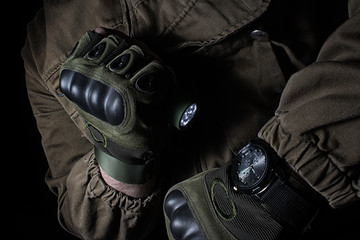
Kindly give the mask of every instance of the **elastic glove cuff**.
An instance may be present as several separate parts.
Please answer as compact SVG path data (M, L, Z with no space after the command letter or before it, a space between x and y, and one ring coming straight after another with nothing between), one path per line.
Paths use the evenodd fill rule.
M144 161L144 164L133 164L125 162L113 157L102 151L99 148L95 147L95 153L96 159L103 171L104 171L111 177L118 181L129 184L143 184L149 180L152 176L154 171L154 160L149 153L149 159Z

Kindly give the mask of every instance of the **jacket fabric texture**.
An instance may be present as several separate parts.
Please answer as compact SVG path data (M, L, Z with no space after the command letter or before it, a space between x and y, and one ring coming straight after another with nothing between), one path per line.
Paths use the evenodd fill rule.
M163 227L162 212L163 196L171 185L208 169L221 166L230 161L236 152L250 140L258 136L268 142L287 163L335 209L358 203L360 196L360 4L358 0L340 1L315 1L257 0L247 1L197 0L175 1L147 0L85 0L56 1L46 0L43 7L28 27L28 35L22 53L25 65L28 94L49 166L45 181L52 192L58 196L58 220L66 230L83 239L144 239ZM201 105L201 111L196 123L186 131L173 133L172 146L165 161L161 163L162 169L157 186L150 195L142 199L133 199L107 185L102 178L84 121L71 104L58 92L59 82L59 69L74 45L86 31L100 26L117 29L144 42L174 70L179 86L190 95L196 96Z

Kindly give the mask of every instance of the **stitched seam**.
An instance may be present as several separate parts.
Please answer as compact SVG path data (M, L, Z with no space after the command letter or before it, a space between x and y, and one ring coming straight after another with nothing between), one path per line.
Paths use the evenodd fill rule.
M121 26L125 25L126 21L127 20L116 20L118 21L114 21L114 22L110 27L110 28L115 29L119 28Z
M57 71L58 73L58 71L61 67L63 63L67 60L67 59L65 55L61 57L60 58L58 64L57 64L52 68L48 71L47 72L47 73L43 75L43 79L45 79L45 82L48 83L48 82Z
M174 21L164 32L160 37L161 38L162 38L167 35L172 33L175 29L180 23L194 7L196 5L197 1L198 0L193 0L189 2L188 3L183 10Z
M185 197L189 208L199 228L202 233L207 239L210 238L209 233L206 231L205 230L207 229L203 222L202 220L201 222L201 217L199 213L196 211L192 210L193 205L192 202L188 201L188 199L192 199L191 198L183 186L180 186L178 190L182 191L181 192ZM202 193L206 196L203 197L205 198L208 205L208 206L212 206L212 203L210 199L210 195L209 197L206 189L204 189L208 186L206 186L205 177L206 176L204 173L203 177L202 184L204 184L201 189ZM229 235L223 228L219 228L218 231L219 231L223 234ZM217 223L221 223L220 220L217 219ZM230 236L229 237L229 239L231 239Z
M145 0L140 0L142 1L137 2L133 8L134 9L128 10L130 11L129 16L130 20L132 20L136 14L138 10L138 8L141 4L145 2ZM126 16L122 23L122 25L128 24L128 19L126 19Z
M259 16L255 14L258 12L263 12L264 7L266 7L268 2L264 2L260 7L255 10L250 7L249 5L244 3L244 0L243 2L251 11L251 13L249 13L241 19L240 19L234 23L228 25L228 27L210 39L202 41L191 41L187 43L184 47L191 45L202 45L204 46L216 43L216 42L220 41L225 37L232 33L237 31L248 25L258 18ZM246 23L247 24L242 26L243 22L249 20L251 20ZM231 30L232 28L236 28L235 30Z
M336 169L336 171L339 175L337 176L345 178L347 183L348 181L348 186L350 187L352 191L349 195L353 195L357 196L357 190L353 185L353 180L357 180L356 179L346 175L346 173L342 171L341 170L336 163L334 163L332 159L329 155L330 152L326 152L321 150L318 146L310 141L306 141L309 145L311 147L315 149L315 151L319 152L324 158L324 161L328 162L329 166L330 165ZM337 202L338 200L338 198L340 198L345 194L341 194L339 197L333 198L333 194L328 194L327 197L330 196L331 198L331 202ZM326 193L326 190L322 190L321 193Z
M347 179L351 179L350 180L351 183L352 181L351 180L355 180L357 179L346 175L346 173L341 170L336 163L332 160L331 153L331 149L327 150L329 151L324 151L320 149L317 145L318 144L313 143L309 138L304 139L303 143L304 142L314 149L321 155L325 157L329 163L330 163L336 168L337 172L338 172ZM288 113L288 111L285 111L280 113L275 117L276 121L280 126L285 133L289 135L291 135L291 133L286 129L282 126L280 118ZM305 135L303 136L309 135L313 135L310 133L305 133ZM352 187L356 193L356 189L352 186ZM302 153L302 155L304 154L306 153Z
M242 1L246 7L248 7L253 13L254 11L254 9L244 0L242 0Z
M325 161L329 164L336 169L337 173L339 177L343 177L348 183L349 181L348 187L349 185L352 191L351 195L353 195L357 196L357 190L353 185L353 180L357 180L354 178L352 178L348 176L338 167L336 163L335 164L329 155L329 152L322 151L318 146L309 140L304 140L303 142L305 143L311 148L318 152L320 156L323 156L324 161ZM285 113L282 113L278 115L280 116L276 116L275 121L276 119L277 124L279 124L283 131L290 135L291 135L281 124L281 120L278 118L282 115L285 115ZM326 191L327 190L318 190L321 194L321 195L326 194L326 197L327 198L333 195L327 194L326 193ZM299 170L299 166L297 164L293 165L288 162L287 163L294 167L297 172ZM337 202L336 198L331 200L333 203L333 201ZM309 181L308 176L306 176L306 180ZM305 180L305 176L300 175L304 178ZM267 133L265 137L268 137ZM302 153L302 155L304 154L306 153Z
M201 43L206 44L207 44L212 42L218 39L219 41L218 37L220 37L220 39L223 37L227 36L230 32L234 32L235 31L231 31L229 27L230 27L239 28L243 23L245 21L249 20L249 17L253 16L253 14L257 12L262 11L262 10L264 6L263 4L260 8L255 11L252 10L252 14L248 14L243 18L233 24L229 24L229 26L227 29L225 29L217 35L210 39ZM255 16L254 19L250 19L252 20L248 22L247 25L249 24L257 18ZM242 26L245 27L246 25Z
M59 58L59 62L52 68L46 72L47 73L43 75L43 79L45 79L46 84L52 77L61 67L63 64L67 59L66 55L64 55ZM114 28L115 29L126 24L128 20L124 19L119 19L115 21L110 25L110 28ZM137 9L138 5L139 5L146 0L141 0L135 5L134 9ZM135 11L132 12L134 13L130 16L134 16L135 12L134 14Z

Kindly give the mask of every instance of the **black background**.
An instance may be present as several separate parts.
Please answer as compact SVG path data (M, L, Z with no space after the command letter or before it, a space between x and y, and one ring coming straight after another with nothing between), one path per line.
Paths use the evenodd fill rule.
M32 239L76 239L62 229L57 220L57 199L46 186L44 179L47 168L46 158L41 147L41 140L27 97L23 64L20 53L26 37L26 26L43 4L41 0L33 1L12 1L3 5L2 22L2 43L0 47L3 59L0 91L2 96L2 118L3 122L1 130L3 140L6 144L2 146L2 169L1 174L2 178L0 188L2 201L1 205L5 224L2 239ZM318 231L311 239L323 239L324 235L328 239L336 239L340 237L346 237L343 239L357 239L358 235L359 220L358 216L360 208L359 204L348 209L329 213L324 213L321 220L317 222Z
M6 139L7 145L5 146L6 152L10 152L5 159L3 158L5 177L2 181L5 190L1 195L5 202L2 209L5 214L5 232L9 232L4 239L77 239L65 231L59 224L57 218L57 198L50 191L43 180L47 170L47 163L41 145L41 138L37 129L35 119L32 113L27 95L23 63L20 53L25 41L27 25L34 17L43 4L41 0L31 1L13 1L3 6L2 21L3 25L2 42L2 52L6 54L6 65L2 67L2 81L7 83L1 87L3 104L7 108L2 110L2 118L6 117ZM3 95L8 92L8 96Z

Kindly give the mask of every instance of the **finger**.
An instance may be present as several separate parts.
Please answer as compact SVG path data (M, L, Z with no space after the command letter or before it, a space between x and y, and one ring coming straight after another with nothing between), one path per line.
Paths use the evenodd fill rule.
M106 29L102 27L96 27L94 31L100 35L106 36L107 34L108 36L108 32L107 29Z

